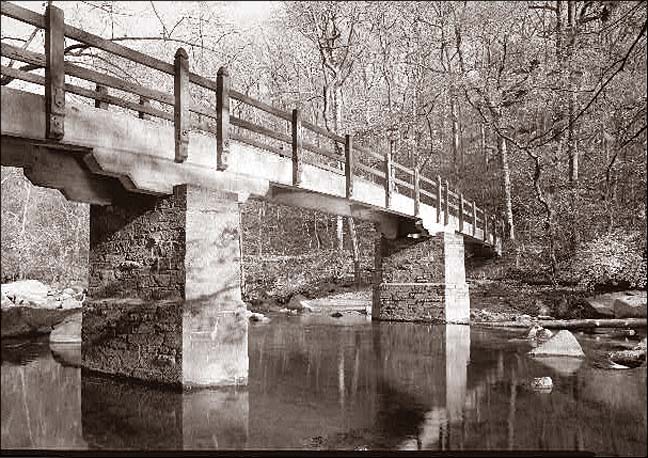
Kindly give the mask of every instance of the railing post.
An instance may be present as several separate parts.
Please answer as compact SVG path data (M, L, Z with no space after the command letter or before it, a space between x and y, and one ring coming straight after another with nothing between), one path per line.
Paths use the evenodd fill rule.
M301 111L297 109L292 110L292 153L293 175L293 186L300 186L301 184L303 164L302 151L302 130Z
M226 170L228 166L229 150L229 123L230 101L229 90L230 92L230 79L228 71L225 67L220 67L217 74L217 88L216 99L217 121L217 169L221 171Z
M108 88L99 84L96 84L96 88L95 92L97 93L98 97L102 97L108 95ZM95 99L95 108L104 109L104 110L108 109L109 105L107 102L103 101L100 99Z
M59 140L63 138L64 134L65 96L64 82L65 78L64 67L64 33L65 27L63 10L48 4L46 11L45 45L46 61L45 74L46 128L46 138L50 139Z
M464 226L464 198L462 193L459 193L459 212L458 210L459 216L459 232L463 234Z
M449 184L447 178L445 181L445 198L444 219L444 224L445 226L449 225L450 210L449 195Z
M353 194L353 178L354 162L352 146L352 137L348 133L345 137L345 165L346 187L346 197L351 198Z
M393 181L393 165L392 160L391 149L385 153L385 167L384 171L385 175L385 180L384 184L385 190L385 204L386 208L390 208L392 200L392 193L394 185Z
M414 216L420 216L420 173L418 167L414 167L414 174L413 178L414 182Z
M150 100L144 96L140 96L139 103L142 107L147 107L147 108L151 106ZM141 119L145 120L149 119L149 115L144 112L138 112L138 117Z
M473 208L472 217L472 234L474 238L476 236L477 224L477 207L474 200L472 202L472 210Z
M441 223L441 214L443 206L442 199L442 185L443 187L442 181L440 176L438 174L437 179L437 223Z
M181 163L187 160L188 154L189 135L190 125L190 117L189 106L190 102L189 85L189 72L188 53L182 48L178 48L175 54L174 67L174 93L175 97L174 110L175 152L175 161Z
M485 244L489 244L489 237L488 233L489 223L488 225L489 216L486 212L485 210L484 212L484 217L483 215L484 221L484 232L483 230L484 237L484 241L487 243Z
M493 215L493 222L492 226L493 232L493 246L496 246L497 240L497 221L495 217Z

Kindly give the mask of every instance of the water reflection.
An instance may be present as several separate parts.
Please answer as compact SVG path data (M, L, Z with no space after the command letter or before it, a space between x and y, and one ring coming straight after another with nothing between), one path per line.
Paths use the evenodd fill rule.
M472 329L462 325L443 326L403 323L374 323L361 316L345 321L322 316L277 318L272 323L249 326L249 386L242 390L200 390L178 393L120 380L94 376L75 367L75 348L50 349L46 343L2 347L2 448L217 449L418 449L454 450L463 449L535 449L590 450L601 454L646 455L646 368L615 372L597 369L587 359L577 368L545 363L524 356L530 346L507 332ZM527 388L530 378L549 375L555 380L553 392L541 395ZM588 354L588 341L581 339Z

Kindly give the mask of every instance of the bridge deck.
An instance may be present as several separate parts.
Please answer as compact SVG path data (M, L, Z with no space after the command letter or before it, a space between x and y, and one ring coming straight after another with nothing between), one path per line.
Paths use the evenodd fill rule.
M64 24L61 10L51 7L50 15L42 16L7 2L2 2L2 14L45 29L51 35L51 45L44 55L2 44L2 56L45 67L45 77L2 65L2 75L46 86L46 96L2 87L2 164L24 167L27 175L35 184L60 189L69 199L106 205L119 187L139 193L170 194L174 185L188 183L239 194L243 199L250 195L286 204L316 209L378 222L386 236L396 236L403 222L413 227L422 225L428 232L455 231L465 235L467 242L500 251L502 224L441 182L440 178L431 179L376 152L353 145L350 136L343 137L302 120L299 110L288 113L230 89L228 73L222 68L215 82L189 72L185 52L179 50L172 65ZM64 61L63 35L174 76L177 84L173 96L147 88ZM291 123L292 135L242 119L245 110L230 116L230 98ZM107 94L106 86L132 93L173 107L174 115L146 104L141 105ZM188 89L190 83L216 92L217 109L192 101ZM67 92L94 99L99 108L70 103ZM64 82L66 74L97 84L96 91ZM303 130L338 147L330 149L308 142ZM138 111L139 117L107 110L108 104ZM205 120L217 121L214 130ZM287 149L276 147L278 143L290 145ZM341 142L345 155L339 154Z

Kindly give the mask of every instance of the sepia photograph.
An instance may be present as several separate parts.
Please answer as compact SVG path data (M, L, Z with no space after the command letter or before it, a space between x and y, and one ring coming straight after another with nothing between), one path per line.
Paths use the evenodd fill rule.
M648 456L647 333L647 56L648 2L583 0L455 1L2 1L1 8L0 114L1 210L0 454L4 456L354 456Z

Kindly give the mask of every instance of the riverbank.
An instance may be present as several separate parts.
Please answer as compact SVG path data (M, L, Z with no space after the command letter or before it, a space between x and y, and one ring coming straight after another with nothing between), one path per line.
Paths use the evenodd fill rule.
M520 281L506 280L469 279L472 323L521 322L528 324L530 320L573 320L615 318L613 307L616 298L629 294L638 294L643 303L643 317L645 318L646 291L622 292L595 297L583 288L568 286L553 287L549 285L528 284ZM80 308L85 296L85 290L82 286L62 287L51 287L29 279L18 289L15 284L3 285L3 297L1 338L27 337L47 334L58 324L73 314L74 309ZM371 314L372 290L370 285L357 286L350 280L321 282L299 290L275 290L273 295L262 293L247 301L249 313L266 315L311 312L331 314L341 318L346 314Z

